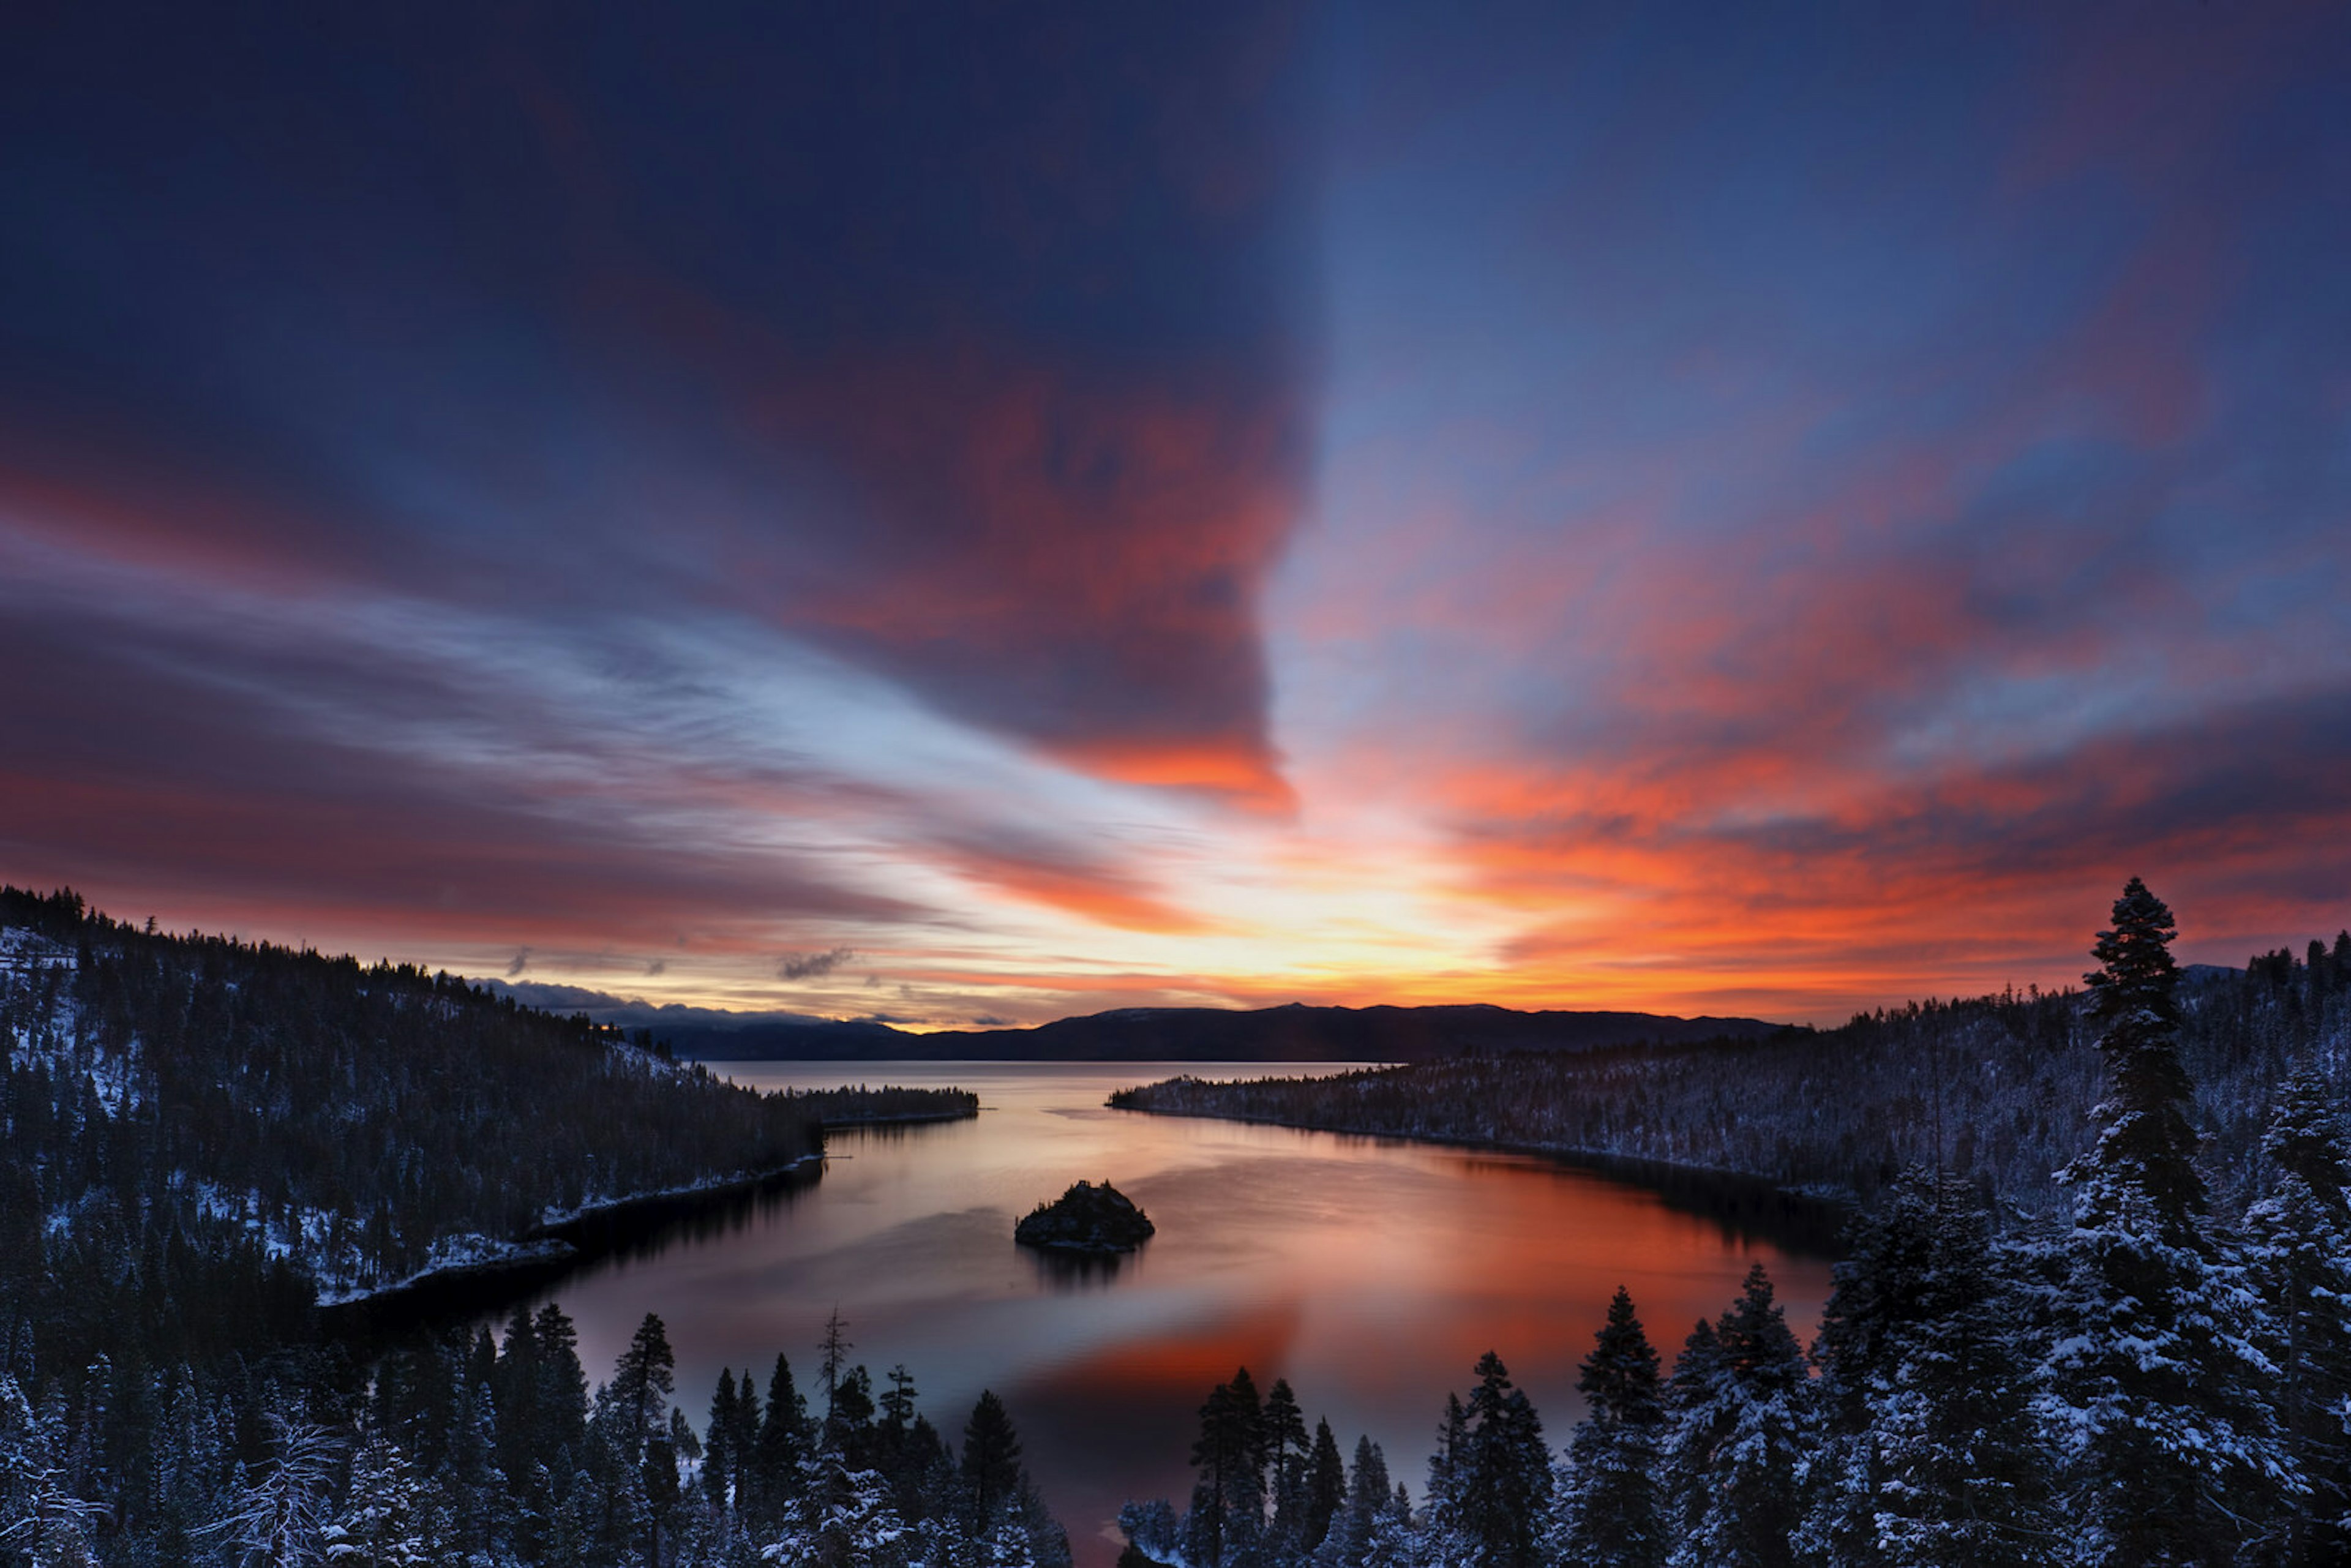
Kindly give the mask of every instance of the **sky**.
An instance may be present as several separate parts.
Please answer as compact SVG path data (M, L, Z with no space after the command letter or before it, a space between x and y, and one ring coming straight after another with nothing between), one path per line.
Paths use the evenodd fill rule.
M662 1002L966 1028L1129 1006L1473 1001L1827 1020L1908 998L2071 983L2122 880L2143 874L2180 916L2184 956L2226 964L2351 923L2351 10L2335 5L896 6L445 5L32 7L0 62L0 882L77 888L112 915Z

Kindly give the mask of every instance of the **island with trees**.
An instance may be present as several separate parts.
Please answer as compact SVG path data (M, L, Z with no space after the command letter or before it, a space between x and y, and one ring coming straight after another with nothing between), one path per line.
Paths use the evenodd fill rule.
M1015 1240L1021 1245L1050 1251L1089 1256L1110 1256L1133 1252L1155 1234L1156 1228L1141 1208L1106 1180L1097 1185L1081 1179L1051 1203L1041 1203L1015 1226Z

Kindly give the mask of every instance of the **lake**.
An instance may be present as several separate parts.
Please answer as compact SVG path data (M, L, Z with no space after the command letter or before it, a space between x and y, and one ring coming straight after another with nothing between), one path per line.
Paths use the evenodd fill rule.
M1626 1285L1667 1364L1698 1316L1719 1314L1755 1260L1769 1266L1799 1336L1809 1343L1829 1286L1828 1265L1614 1179L1531 1157L1107 1110L1112 1089L1186 1071L1210 1076L1341 1071L1329 1064L711 1062L711 1070L759 1089L830 1087L847 1082L972 1088L984 1108L973 1121L834 1134L821 1181L580 1271L545 1292L576 1320L590 1378L602 1379L646 1311L661 1314L678 1358L677 1397L699 1429L721 1366L753 1367L763 1392L777 1352L788 1354L803 1394L817 1386L815 1344L835 1307L877 1385L900 1362L913 1373L925 1413L956 1443L975 1397L990 1386L1007 1402L1044 1498L1069 1530L1079 1568L1108 1568L1121 1541L1112 1522L1123 1500L1163 1496L1184 1507L1197 1410L1213 1385L1246 1364L1261 1391L1286 1376L1312 1424L1327 1416L1345 1454L1368 1432L1417 1500L1447 1390L1467 1391L1475 1359L1494 1348L1537 1406L1555 1448L1579 1416L1575 1374L1617 1284ZM1158 1236L1113 1270L1060 1269L1011 1242L1015 1219L1078 1179L1110 1180L1149 1211Z

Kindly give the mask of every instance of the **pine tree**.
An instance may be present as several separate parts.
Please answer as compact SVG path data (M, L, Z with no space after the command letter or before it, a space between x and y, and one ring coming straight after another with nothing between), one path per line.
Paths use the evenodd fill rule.
M992 1390L981 1392L965 1428L960 1472L974 1534L983 1534L1018 1490L1022 1477L1019 1442L1005 1406Z
M640 1482L646 1522L644 1534L646 1568L662 1568L662 1543L681 1500L678 1449L672 1431L663 1431L645 1439L640 1468Z
M840 1376L833 1394L830 1439L862 1466L870 1460L872 1429L876 1411L870 1372L860 1363Z
M778 1520L795 1485L808 1446L808 1413L803 1396L798 1392L786 1355L778 1354L770 1377L765 1410L758 1429L750 1462L750 1494L747 1508L754 1521L765 1524Z
M541 1308L531 1324L538 1387L533 1402L534 1450L548 1461L570 1466L562 1457L577 1455L584 1440L589 1406L588 1379L577 1351L577 1334L573 1323L557 1305L550 1303Z
M1191 1462L1200 1471L1186 1522L1186 1555L1196 1568L1214 1568L1253 1562L1263 1534L1265 1453L1261 1401L1245 1366L1228 1383L1217 1385L1200 1411L1201 1433L1192 1450Z
M764 1560L798 1568L895 1568L905 1562L907 1550L917 1540L892 1505L882 1477L870 1470L850 1470L837 1449L827 1447L815 1449L801 1463L775 1541L761 1552Z
M2111 1098L2097 1110L2105 1122L2093 1153L2075 1164L2074 1177L2092 1218L2111 1218L2126 1208L2150 1212L2165 1246L2201 1248L2208 1197L2194 1159L2199 1140L2188 1115L2194 1090L2177 1052L2179 970L2168 947L2178 932L2169 908L2133 876L2113 908L2114 927L2099 932L2092 952L2102 967L2084 977L2093 995L2088 1017L2100 1029L2099 1046L2113 1082Z
M2291 1511L2285 1556L2294 1563L2335 1562L2351 1556L2351 1441L2346 1441L2346 1419L2351 1419L2351 1204L2346 1201L2346 1162L2343 1132L2335 1097L2319 1071L2306 1065L2282 1087L2262 1149L2276 1171L2272 1193L2249 1210L2246 1222L2254 1270L2279 1330L2277 1414L2294 1460L2309 1489Z
M1275 1541L1285 1544L1301 1535L1304 1530L1305 1484L1309 1454L1308 1437L1295 1395L1285 1379L1276 1379L1264 1404L1261 1440L1267 1458L1275 1521Z
M1120 1560L1123 1568L1131 1556L1138 1556L1147 1563L1162 1563L1175 1560L1182 1550L1182 1525L1172 1506L1165 1499L1144 1502L1128 1502L1121 1508L1118 1522L1130 1545Z
M705 1442L701 1481L705 1495L713 1508L725 1509L730 1500L737 1463L733 1444L740 1422L736 1382L731 1368L723 1367L712 1398Z
M2065 1172L2075 1191L2074 1226L2062 1246L2065 1277L2040 1410L2058 1435L2064 1471L2064 1512L2080 1534L2085 1562L2120 1565L2226 1560L2259 1546L2303 1484L2263 1396L2278 1371L2261 1348L2271 1328L2242 1269L2226 1257L2205 1222L2205 1186L2193 1161L2197 1139L2186 1114L2193 1089L2176 1052L2178 971L2168 948L2177 931L2169 910L2133 877L2093 949L2103 967L2089 977L2111 1088L2096 1144Z
M1920 1568L1949 1562L2023 1565L2045 1561L2053 1532L2043 1509L2049 1460L2033 1425L2028 1395L2032 1359L2020 1328L2024 1310L1992 1254L1987 1216L1968 1183L1920 1171L1899 1182L1883 1214L1857 1228L1824 1320L1820 1347L1823 1456L1804 1540L1828 1561Z
M914 1378L903 1363L893 1366L888 1376L889 1388L878 1397L877 1403L883 1420L893 1437L903 1440L909 1434L915 1413L916 1395Z
M340 1568L426 1568L432 1558L424 1490L406 1453L380 1435L365 1441L356 1454L344 1504L326 1533L326 1558Z
M490 1381L497 1414L496 1458L501 1469L509 1477L521 1478L534 1463L540 1437L541 1359L536 1325L527 1307L517 1307L509 1322L492 1370Z
M1424 1564L1449 1564L1459 1560L1444 1555L1444 1542L1432 1542L1427 1531L1416 1522L1405 1489L1400 1482L1372 1521L1361 1561L1364 1568L1424 1568Z
M1468 1411L1458 1395L1448 1392L1436 1447L1428 1462L1423 1530L1443 1553L1468 1551L1460 1516L1461 1493L1468 1454Z
M1345 1468L1332 1431L1326 1419L1318 1421L1310 1458L1307 1463L1303 1517L1293 1543L1297 1551L1311 1552L1321 1547L1330 1533L1333 1521L1345 1502L1346 1486Z
M1005 1521L1017 1531L1025 1555L1023 1560L1038 1568L1071 1568L1072 1556L1066 1531L1046 1508L1030 1477L1023 1470Z
M1326 1542L1326 1554L1343 1568L1361 1568L1366 1560L1379 1516L1391 1501L1390 1477L1381 1448L1366 1436L1359 1436L1350 1470L1346 1501Z
M1572 1437L1558 1542L1560 1558L1587 1568L1663 1568L1667 1547L1657 1482L1665 1418L1658 1356L1647 1339L1627 1291L1620 1285L1580 1371L1578 1388L1586 1400L1586 1415Z
M1714 1325L1698 1324L1677 1362L1667 1392L1671 1417L1667 1458L1680 1528L1667 1560L1678 1568L1779 1568L1794 1561L1792 1542L1802 1513L1800 1484L1811 1434L1810 1392L1802 1354L1775 1301L1768 1275L1759 1263L1748 1274L1741 1295Z
M13 1375L0 1373L0 1545L25 1552L37 1568L79 1568L98 1563L89 1538L103 1510L73 1491L60 1454L54 1423L41 1421Z
M837 1448L841 1446L837 1427L839 1386L847 1364L846 1354L854 1344L846 1335L846 1322L836 1305L829 1315L823 1336L820 1343L820 1371L823 1381L826 1412L820 1437L823 1442Z
M456 1403L452 1428L444 1448L445 1458L440 1479L444 1512L454 1523L452 1544L483 1555L492 1552L508 1518L506 1481L496 1460L496 1419L493 1396L485 1383Z
M664 1323L658 1315L648 1312L616 1365L612 1387L630 1430L632 1450L649 1439L665 1435L667 1421L667 1397L674 1389L674 1354L667 1340Z
M737 1494L742 1490L746 1472L750 1468L762 1424L762 1410L751 1367L746 1366L739 1377L725 1444L728 1458L729 1478ZM734 1506L741 1507L739 1495L733 1500Z
M1450 1487L1448 1524L1466 1540L1476 1562L1496 1568L1532 1568L1551 1499L1552 1469L1540 1420L1523 1391L1515 1387L1500 1357L1489 1349L1474 1367L1478 1380L1466 1405L1466 1421L1447 1474Z

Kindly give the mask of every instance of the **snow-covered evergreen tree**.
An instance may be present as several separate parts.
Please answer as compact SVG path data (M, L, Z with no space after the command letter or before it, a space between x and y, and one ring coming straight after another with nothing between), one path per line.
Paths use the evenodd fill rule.
M1371 1520L1361 1561L1362 1568L1453 1568L1461 1560L1446 1556L1444 1547L1433 1547L1421 1523L1416 1521L1404 1486L1400 1483Z
M1375 1526L1392 1499L1390 1478L1382 1448L1366 1436L1359 1436L1349 1473L1346 1499L1322 1546L1321 1560L1338 1568L1360 1568L1366 1561Z
M2047 1563L2054 1535L2045 1511L2049 1459L2032 1416L2028 1378L2038 1356L2027 1335L2024 1307L1997 1262L1985 1214L1972 1187L1953 1176L1914 1171L1898 1185L1885 1212L1856 1228L1849 1259L1839 1266L1818 1349L1823 1434L1803 1540L1809 1550L1830 1562L1917 1568L1954 1562L1992 1565Z
M874 1470L851 1470L837 1450L826 1445L800 1463L798 1487L784 1510L779 1527L761 1549L762 1560L796 1568L898 1568L914 1540L892 1503L886 1479Z
M13 1376L0 1374L0 1545L22 1553L37 1568L85 1568L97 1563L89 1534L103 1510L77 1495L70 1487L55 1422L43 1421Z
M441 1515L448 1521L443 1534L444 1544L471 1554L489 1556L511 1538L512 1515L507 1482L496 1463L496 1419L493 1396L487 1384L478 1384L458 1402L440 1477Z
M1657 1481L1665 1417L1658 1356L1645 1333L1627 1290L1618 1287L1592 1351L1582 1364L1577 1386L1586 1400L1586 1416L1574 1429L1562 1479L1553 1551L1558 1559L1587 1568L1662 1568L1667 1551Z
M1678 1528L1668 1560L1678 1568L1774 1568L1792 1563L1813 1419L1804 1356L1775 1301L1769 1277L1760 1262L1750 1270L1740 1297L1714 1325L1700 1323L1685 1346L1668 1386L1668 1471L1674 1493L1671 1513Z
M2211 1229L2189 1112L2193 1088L2176 1054L2178 970L2168 949L2177 930L2168 907L2133 877L2093 949L2102 967L2087 977L2111 1084L2096 1143L2064 1173L2076 1196L2074 1227L2061 1243L2064 1277L2041 1407L2064 1461L2063 1504L2080 1562L2119 1565L2226 1561L2262 1550L2290 1516L2287 1501L2305 1490L2266 1398L2280 1372L2265 1349L2272 1325L2243 1267L2226 1254Z
M1539 1417L1523 1390L1515 1387L1499 1355L1489 1350L1473 1369L1478 1379L1463 1409L1464 1420L1445 1473L1448 1490L1441 1509L1447 1528L1460 1538L1467 1560L1491 1568L1533 1568L1551 1501L1552 1465ZM1433 1517L1441 1511L1434 1494L1428 1509Z
M325 1557L339 1568L425 1568L433 1560L429 1511L424 1487L409 1456L386 1437L376 1434L362 1443L354 1458L344 1503L326 1531Z
M1128 1539L1132 1550L1153 1563L1174 1562L1181 1552L1182 1529L1180 1517L1165 1499L1144 1502L1129 1502L1121 1508L1118 1522L1123 1532Z
M2338 1562L2351 1556L2351 1442L2346 1422L2351 1419L2351 1201L2346 1201L2346 1146L2336 1096L2316 1068L2304 1066L2282 1087L2262 1147L2274 1170L2274 1186L2245 1217L2251 1259L2278 1329L2281 1376L2274 1388L2278 1417L2306 1487L2288 1517L2287 1559L2296 1563Z
M1425 1504L1417 1523L1422 1548L1441 1562L1465 1556L1472 1550L1461 1514L1462 1472L1468 1463L1468 1409L1458 1395L1448 1392L1437 1445L1427 1463Z

